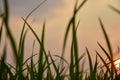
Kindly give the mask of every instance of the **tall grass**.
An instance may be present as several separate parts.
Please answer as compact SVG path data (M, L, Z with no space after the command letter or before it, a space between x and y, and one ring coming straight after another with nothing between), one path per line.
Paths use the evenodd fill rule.
M63 48L61 56L55 55L56 59L52 56L50 51L46 52L46 50L44 46L45 30L46 22L44 21L43 25L43 29L41 33L42 33L41 38L38 36L32 27L27 21L32 13L42 5L46 0L45 0L41 3L28 14L26 18L22 18L24 22L23 24L23 28L22 29L18 47L17 48L16 43L13 35L12 34L9 23L9 7L8 0L3 0L4 4L4 13L2 14L0 14L0 19L1 17L2 21L0 28L0 44L1 42L1 41L3 33L3 28L4 26L7 35L7 39L9 39L10 45L12 49L14 57L13 61L15 62L15 65L12 65L7 62L6 61L7 54L9 55L6 50L7 50L7 44L4 45L4 50L2 51L2 55L0 61L0 80L67 80L65 79L70 80L120 80L120 75L115 67L114 63L113 54L109 38L106 31L103 23L101 19L100 18L98 19L105 38L106 43L108 48L108 52L98 41L98 45L103 52L106 56L109 61L110 62L106 62L106 61L97 50L96 53L96 59L94 65L88 48L86 46L86 53L88 57L89 65L89 70L88 68L89 74L88 72L84 70L84 61L85 53L79 55L78 48L77 33L77 29L79 25L80 21L76 21L77 15L81 8L84 7L84 6L87 1L88 0L84 0L81 4L78 4L78 0L76 0L76 2L74 8L73 14L69 22L68 23L67 28L65 34L63 45ZM25 37L26 39L28 29L32 32L36 39L39 44L39 52L38 54L34 54L34 52L32 52L32 56L25 60L24 59L24 54ZM66 61L65 57L64 57L67 39L69 33L71 29L72 38L70 56L70 61ZM118 13L120 12L120 11L112 6L109 6L110 8ZM38 55L38 60L36 64L33 59L36 55ZM101 62L103 62L103 66L99 66L98 57L99 57ZM59 64L58 66L58 60L59 60L67 65L65 67L63 64ZM33 49L34 47L35 42L33 42ZM25 27L27 24L27 30ZM66 72L66 68L68 68L67 70ZM79 64L82 63L82 65ZM81 61L84 60L83 62Z

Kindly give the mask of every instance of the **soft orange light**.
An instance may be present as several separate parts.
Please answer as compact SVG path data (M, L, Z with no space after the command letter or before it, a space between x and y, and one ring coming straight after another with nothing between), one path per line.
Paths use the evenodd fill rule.
M116 63L114 63L116 68L119 69L120 69L120 59L119 59L114 62Z

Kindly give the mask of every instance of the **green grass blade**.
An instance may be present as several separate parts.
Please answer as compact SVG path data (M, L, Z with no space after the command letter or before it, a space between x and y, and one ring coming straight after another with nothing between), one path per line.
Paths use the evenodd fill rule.
M50 53L49 52L50 58L51 60L56 73L56 78L54 79L59 80L61 80L61 76L59 72L59 66L57 69L57 67Z
M94 79L96 79L97 73L98 59L96 54L96 57L95 64L93 69Z
M83 55L82 53L80 57L79 57L77 62L73 65L74 67L85 57L85 53L83 53Z
M28 19L33 13L34 12L48 0L45 0L42 2L37 6L29 13L25 19L27 22ZM21 42L23 34L24 34L25 26L26 23L24 21L23 27L21 33L19 44L19 48L21 46ZM19 50L18 49L18 51L19 51Z
M103 32L107 45L111 58L113 57L111 45L107 34L102 21L99 17L99 22L101 26Z
M0 44L1 42L3 30L3 27L4 21L3 19L2 22L0 26Z
M62 60L69 66L69 65L68 61L64 58L58 55L53 55L56 57L61 59Z
M93 76L93 66L91 57L89 52L87 48L86 49L87 53L89 62L89 66L90 70L89 68L90 72L90 78L91 80L94 79Z
M73 43L72 41L71 49L70 62L70 74L71 80L74 80L75 79L75 75L74 66L74 61L73 48Z
M11 70L7 64L6 63L7 52L6 47L7 49L6 45L6 43L4 49L3 54L0 61L0 80L2 80L9 79L8 74L10 77L11 75L10 80L13 80L14 79L13 74L11 71Z
M76 14L82 7L86 2L88 0L84 0L81 4L81 6L80 4L78 8L77 9L77 4L78 0L77 0L74 8L74 13L67 26L67 28L65 34L63 46L62 55L63 57L65 49L67 39L70 29L72 22L73 24L73 19L74 19Z
M102 46L99 42L97 43L102 50L105 54L109 60L110 61L111 61L111 57L108 53Z
M103 63L106 68L111 75L111 71L109 67L106 62L98 52L96 51L97 54Z
M110 9L111 9L117 13L120 14L120 10L119 10L113 6L112 5L108 5Z
M17 47L15 41L15 39L13 37L11 32L9 28L10 28L9 25L9 13L8 0L4 0L3 3L4 1L4 8L5 12L3 13L5 13L4 18L4 22L6 30L6 32L9 38L10 42L13 52L13 53L16 63L16 65L18 60L16 59L18 59L17 52Z
M24 35L23 36L22 40L21 41L21 45L19 49L20 49L18 53L20 65L22 67L23 66L24 56L24 47L26 35L28 30L26 30Z
M43 51L44 44L44 40L45 28L45 23L44 21L43 27L41 39L42 46L40 46L39 59L38 63L39 61L38 68L38 75L37 79L38 79L42 80L43 76L43 67L44 69L43 65L43 61L44 57L43 59L44 49Z
M107 34L102 21L99 17L99 21L104 35L107 45L111 59L110 63L111 61L111 75L112 73L111 77L113 80L113 78L114 70L116 75L117 75L117 73L116 69L114 65L113 59L113 55L111 46L108 35Z
M65 34L64 40L62 53L62 58L64 55L65 48L66 46L67 38L69 33L72 20L73 19L71 19L68 24Z
M39 43L39 45L43 47L44 54L45 52L46 54L46 52L43 45L42 44L39 38L35 32L32 28L27 22L24 18L22 18L23 20L27 25L34 35Z
M52 63L50 63L48 58L50 57L45 53L44 52L45 58L45 59L47 63L46 65L48 66L44 68L44 72L47 68L49 72L50 77L52 74L50 66Z
M75 12L77 13L83 6L87 1L88 0L84 0L78 7L78 9L77 7ZM77 2L77 1L76 0L76 2ZM76 4L77 6L77 3Z

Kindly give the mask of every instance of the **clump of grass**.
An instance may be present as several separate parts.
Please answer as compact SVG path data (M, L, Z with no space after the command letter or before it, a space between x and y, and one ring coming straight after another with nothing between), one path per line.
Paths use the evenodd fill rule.
M44 45L45 31L46 23L44 20L42 34L41 39L32 28L32 27L27 21L32 13L42 5L46 0L45 0L41 3L34 9L28 14L26 18L22 18L24 22L22 30L20 36L19 44L18 48L17 48L15 40L10 29L9 22L9 8L8 1L6 0L4 0L4 13L0 15L0 17L2 20L2 22L0 28L0 42L1 42L3 30L3 27L5 27L7 38L11 44L10 45L12 49L14 57L13 61L15 62L15 65L12 65L5 61L8 53L6 52L7 48L7 44L5 44L3 52L2 51L3 55L1 56L0 63L0 80L67 80L92 80L120 80L120 75L117 71L115 67L113 58L113 54L110 42L102 21L100 18L98 19L105 38L108 49L108 53L105 49L98 41L98 45L102 50L106 56L109 61L108 64L105 60L100 54L97 50L96 53L96 59L94 65L93 64L91 56L89 51L87 47L86 48L86 53L88 57L89 65L89 72L88 74L85 70L84 72L84 60L83 62L80 60L83 60L85 55L85 53L79 56L78 48L77 33L77 29L79 25L80 21L76 22L77 15L80 10L87 1L88 0L84 0L81 4L78 4L78 0L76 0L72 17L69 22L66 30L64 40L62 54L61 56L55 55L56 59L52 56L50 51L46 52ZM39 44L39 53L35 54L32 51L32 56L25 60L24 59L24 51L25 37L26 39L28 29L32 32L36 39ZM66 45L68 35L69 35L70 30L72 30L72 38L70 56L70 61L67 61L66 60L64 57L64 53ZM62 65L61 63L59 66L57 62L59 59L68 65L66 66ZM38 60L36 64L33 59L35 55L38 55ZM99 67L98 56L103 63L104 64L100 67ZM109 7L118 13L119 13L119 10L111 6ZM25 26L26 24L28 28L26 30ZM35 41L34 43L33 41L33 49L34 47ZM65 67L68 67L67 71L66 71ZM82 66L79 64L82 63ZM30 63L27 62L30 61ZM68 62L69 62L71 63L69 64Z

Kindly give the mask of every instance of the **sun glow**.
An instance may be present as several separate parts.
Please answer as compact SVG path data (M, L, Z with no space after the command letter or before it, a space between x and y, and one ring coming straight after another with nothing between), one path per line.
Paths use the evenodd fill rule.
M116 60L114 64L115 64L116 69L120 69L120 59L119 59L117 60Z

